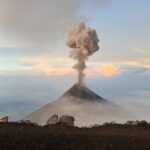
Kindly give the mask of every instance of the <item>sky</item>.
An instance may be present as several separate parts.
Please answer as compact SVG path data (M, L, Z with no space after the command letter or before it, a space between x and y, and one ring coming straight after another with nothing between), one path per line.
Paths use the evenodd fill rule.
M75 0L45 0L0 0L0 116L9 115L13 118L20 118L28 114L43 105L56 99L60 96L71 86L76 82L76 71L72 67L76 62L69 57L70 50L66 45L67 34L79 22L84 21L88 27L96 29L100 41L99 45L100 49L87 60L87 67L85 70L85 84L98 94L107 99L123 106L131 112L134 108L134 112L144 119L148 118L150 113L149 109L150 105L150 46L149 42L150 40L150 8L150 0Z

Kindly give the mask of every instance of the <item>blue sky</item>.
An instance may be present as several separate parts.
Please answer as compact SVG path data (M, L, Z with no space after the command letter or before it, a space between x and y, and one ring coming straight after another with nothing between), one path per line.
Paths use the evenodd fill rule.
M31 0L30 1L20 0L8 1L0 0L0 108L0 116L12 114L13 119L25 115L46 103L56 99L71 86L76 80L76 73L72 68L75 62L69 57L69 49L65 44L67 34L75 25L81 21L85 21L87 25L96 29L100 40L100 50L88 59L85 72L86 76L85 81L86 85L102 96L121 105L124 104L128 110L129 104L134 104L138 109L140 105L144 110L145 106L150 106L150 102L148 100L150 96L150 83L149 79L150 73L150 47L149 43L150 37L150 8L149 10L150 1L146 0L75 0L62 0L61 4L59 0L45 0L41 1Z

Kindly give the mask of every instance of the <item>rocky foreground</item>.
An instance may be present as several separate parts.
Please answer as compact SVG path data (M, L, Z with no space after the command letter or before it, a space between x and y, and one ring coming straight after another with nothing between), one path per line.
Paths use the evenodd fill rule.
M126 125L112 124L108 124L100 126L88 128L79 128L71 126L57 125L37 126L32 124L18 123L0 123L0 150L150 150L150 125Z

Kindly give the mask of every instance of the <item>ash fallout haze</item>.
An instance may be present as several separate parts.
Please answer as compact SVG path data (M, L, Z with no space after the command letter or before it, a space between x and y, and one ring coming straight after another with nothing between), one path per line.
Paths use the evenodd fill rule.
M55 113L59 115L63 115L67 114L75 117L77 125L89 125L95 123L101 123L107 121L116 121L121 122L131 118L133 120L145 120L150 121L150 79L150 47L149 43L150 37L150 32L149 28L150 24L150 0L144 0L75 0L58 0L0 0L0 117L9 115L11 120L17 120L25 118L44 124L49 117Z

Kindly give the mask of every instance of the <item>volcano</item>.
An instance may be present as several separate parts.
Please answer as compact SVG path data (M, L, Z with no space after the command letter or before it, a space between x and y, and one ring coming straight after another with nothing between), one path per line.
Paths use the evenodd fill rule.
M67 92L66 91L62 97L73 97L78 99L82 99L84 101L89 101L102 102L106 102L106 100L105 100L101 97L99 96L95 93L89 89L85 86L82 86L78 84L73 85Z
M23 119L29 120L32 122L36 122L41 125L44 125L49 118L53 115L56 114L60 116L65 115L70 115L74 117L75 119L75 124L78 126L87 126L95 124L98 124L110 121L125 121L130 118L129 117L130 115L124 110L122 108L98 95L89 89L85 86L77 84L75 84L59 98L56 100L49 103L32 113Z

